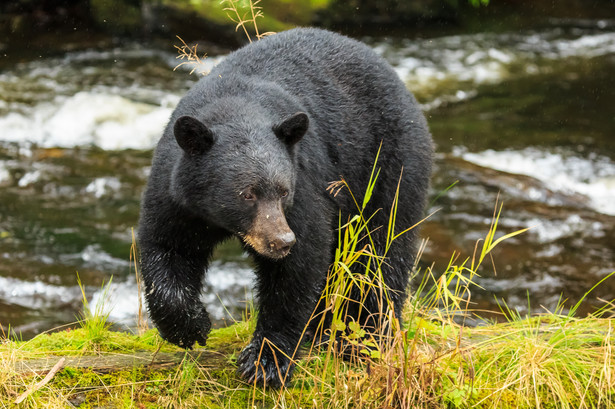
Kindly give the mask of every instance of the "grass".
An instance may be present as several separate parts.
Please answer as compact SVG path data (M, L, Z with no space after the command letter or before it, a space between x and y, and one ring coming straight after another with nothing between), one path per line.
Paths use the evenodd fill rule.
M80 328L43 334L29 341L15 341L4 339L0 348L0 407L12 407L16 399L44 377L45 371L35 375L17 363L27 362L30 368L35 368L37 359L46 358L53 364L63 357L97 358L145 354L150 359L162 353L175 354L179 359L170 367L124 366L108 371L99 366L83 367L67 365L46 384L29 395L19 407L65 407L80 401L80 407L173 407L241 408L250 407L287 408L547 408L615 408L614 319L598 315L581 318L555 312L529 317L512 314L507 323L468 328L456 324L441 311L423 309L416 311L412 304L422 305L412 298L405 312L413 317L408 326L393 333L390 347L376 356L366 356L353 362L344 361L328 349L312 352L299 362L290 387L279 391L256 388L240 381L235 375L234 359L251 336L250 322L242 321L229 327L212 331L207 349L214 351L219 360L199 359L200 350L187 353L162 341L154 329L139 335L109 331L95 349L83 347L92 343L88 329Z
M3 340L0 350L0 407L11 407L16 398L42 379L45 373L37 375L19 369L18 362L29 362L32 367L36 359L47 358L54 364L60 357L83 357L130 356L141 352L150 357L163 353L175 354L183 358L171 367L150 369L146 366L126 366L107 372L95 365L91 368L65 366L44 386L27 397L20 407L66 407L69 402L83 401L81 407L107 406L120 407L191 407L234 408L254 407L305 408L387 408L391 407L460 408L470 407L489 408L550 408L615 408L614 320L602 314L580 318L555 312L535 317L511 316L507 323L465 328L455 323L438 309L415 309L420 303L413 297L405 313L413 317L408 326L395 332L389 349L383 350L379 356L367 356L351 363L341 359L328 349L318 352L314 350L299 362L291 387L280 391L259 389L238 380L234 372L234 359L251 336L250 322L243 321L226 328L212 331L207 348L216 352L220 360L198 360L198 351L188 354L162 341L154 329L138 335L107 331L95 349L83 347L93 343L90 332L84 328L42 334L29 341Z
M111 311L105 311L105 306L109 298L109 291L112 279L106 284L102 283L102 295L98 303L92 308L86 296L85 290L77 273L77 281L81 290L83 310L79 324L86 334L86 343L81 347L85 350L91 349L95 352L106 339L109 333L108 329L111 325L108 319Z

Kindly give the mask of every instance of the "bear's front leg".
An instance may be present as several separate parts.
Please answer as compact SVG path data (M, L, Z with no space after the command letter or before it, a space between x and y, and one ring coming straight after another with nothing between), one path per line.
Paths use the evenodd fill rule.
M252 341L243 349L238 358L238 374L248 382L262 384L275 387L279 387L290 381L294 367L294 361L298 359L299 347L309 319L321 294L322 271L326 272L327 262L315 263L297 262L300 251L296 251L280 262L260 260L256 273L257 277L258 319Z
M141 242L141 273L145 285L144 290L150 317L158 329L163 339L184 348L191 348L195 342L205 345L211 324L208 313L200 300L202 281L205 269L205 259L202 255L196 256L190 256L169 248L162 247Z

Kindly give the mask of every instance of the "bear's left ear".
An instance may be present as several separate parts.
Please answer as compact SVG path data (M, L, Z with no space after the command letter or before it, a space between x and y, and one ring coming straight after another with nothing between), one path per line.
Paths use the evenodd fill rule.
M179 146L187 153L191 155L198 155L207 152L212 146L214 142L214 138L212 133L207 126L195 118L188 116L182 116L175 121L174 128L174 135Z
M280 123L274 126L273 130L277 137L290 146L294 145L296 143L304 136L308 129L309 121L307 114L303 112L298 112L285 119Z

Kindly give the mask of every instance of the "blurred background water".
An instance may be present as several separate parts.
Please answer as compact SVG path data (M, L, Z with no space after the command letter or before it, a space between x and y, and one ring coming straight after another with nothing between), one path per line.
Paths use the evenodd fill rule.
M428 212L437 211L422 227L422 236L429 239L420 268L433 265L436 272L444 270L454 250L470 257L477 239L486 236L498 195L505 206L499 224L499 235L530 226L530 231L505 242L494 252L494 264L486 263L472 292L473 307L485 318L498 318L497 298L522 313L554 308L560 299L569 299L568 306L579 300L593 285L615 269L615 21L605 19L564 20L512 30L457 32L446 30L391 35L367 33L357 36L390 62L421 103L431 127L437 150L431 198L457 181L454 187L434 202ZM81 293L76 280L77 271L93 304L101 297L101 284L111 279L111 319L128 328L134 326L138 303L134 273L129 260L132 232L138 220L140 196L149 173L152 150L177 101L198 78L187 65L174 70L178 63L171 38L164 47L154 42L132 41L124 39L116 45L77 47L74 51L58 50L42 55L28 51L6 53L0 63L0 324L26 337L74 321L81 308ZM204 285L203 299L218 325L240 316L250 295L252 274L249 260L235 242L220 247ZM585 314L615 295L615 279L610 279L589 296L578 312ZM224 58L226 50L205 60L210 67Z

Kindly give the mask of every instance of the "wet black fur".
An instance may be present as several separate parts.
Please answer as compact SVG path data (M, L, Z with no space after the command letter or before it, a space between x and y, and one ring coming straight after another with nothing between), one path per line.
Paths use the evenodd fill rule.
M150 178L143 198L139 232L141 267L150 317L166 340L187 348L198 342L204 345L210 328L209 316L199 299L203 278L215 245L233 236L241 237L249 228L255 209L240 198L244 189L255 189L263 200L276 200L280 188L290 192L283 202L286 218L297 240L288 257L272 260L250 250L256 263L258 320L252 341L238 358L238 373L248 380L266 378L269 385L280 386L275 359L282 374L293 369L288 359L265 345L258 371L255 365L264 337L291 356L319 298L335 250L340 210L343 220L356 213L356 206L346 191L333 198L326 190L330 182L345 178L361 203L378 147L383 142L379 160L380 174L367 214L381 208L371 226L387 226L387 217L403 167L396 232L413 225L422 218L431 167L432 143L427 124L413 96L407 90L390 66L366 46L345 37L317 29L295 29L265 38L233 53L196 84L179 103L156 149ZM397 315L401 311L415 252L416 230L397 240L389 251L385 277ZM306 113L309 120L308 132L300 139L276 131L276 127L297 112ZM184 116L193 117L206 129L188 119L175 130L189 147L179 147L174 130L177 119ZM386 227L375 232L376 246L384 247ZM374 296L362 307L371 312L379 310ZM192 141L190 132L202 134L203 141Z

